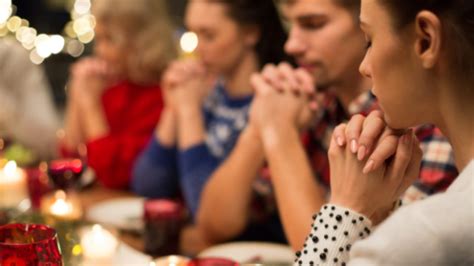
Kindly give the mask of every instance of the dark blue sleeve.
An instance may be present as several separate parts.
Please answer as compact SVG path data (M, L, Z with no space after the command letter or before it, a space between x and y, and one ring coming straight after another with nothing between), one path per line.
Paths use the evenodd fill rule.
M135 162L132 173L131 189L137 194L145 197L154 198L174 197L178 195L179 187L179 181L177 169L177 151L175 147L168 148L163 146L153 137L152 139L146 148L140 155Z
M211 154L205 144L199 144L187 149L179 152L179 168L181 179L181 188L187 205L190 210L192 217L194 218L199 205L200 196L205 185L210 176L217 167L219 163L219 160Z

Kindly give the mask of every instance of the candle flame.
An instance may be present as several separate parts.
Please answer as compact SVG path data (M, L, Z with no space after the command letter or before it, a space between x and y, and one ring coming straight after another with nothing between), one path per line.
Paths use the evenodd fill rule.
M63 216L68 214L72 212L72 204L66 201L65 200L65 199L60 198L55 201L55 202L51 207L51 213L58 216Z
M15 161L10 161L5 165L4 169L4 173L9 177L10 177L14 176L17 169L17 165Z

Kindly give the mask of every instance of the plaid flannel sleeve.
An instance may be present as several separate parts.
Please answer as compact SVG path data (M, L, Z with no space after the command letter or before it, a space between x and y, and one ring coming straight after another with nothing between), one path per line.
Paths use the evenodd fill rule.
M407 203L424 198L429 195L444 191L454 180L459 175L454 161L453 150L446 137L441 132L439 129L431 125L424 125L415 129L415 132L419 140L423 154L419 177L412 186L408 189L403 197L403 202Z

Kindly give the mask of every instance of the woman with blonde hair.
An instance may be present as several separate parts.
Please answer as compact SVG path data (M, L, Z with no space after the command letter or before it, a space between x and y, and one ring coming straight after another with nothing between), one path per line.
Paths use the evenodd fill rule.
M165 0L99 0L92 3L92 12L96 19L94 53L91 57L82 59L71 68L68 93L69 101L65 117L65 137L62 143L63 154L77 153L83 143L87 149L87 162L103 185L113 188L127 188L132 164L137 155L147 143L159 118L163 105L161 90L159 85L162 73L170 61L175 58L176 52L172 36L173 32L167 12Z

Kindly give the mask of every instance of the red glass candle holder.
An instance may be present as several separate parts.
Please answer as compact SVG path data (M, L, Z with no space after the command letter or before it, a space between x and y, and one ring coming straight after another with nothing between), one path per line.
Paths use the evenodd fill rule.
M56 231L54 229L44 225L26 224L9 224L4 226L0 227L0 266L17 266L21 265L30 266L36 265L41 266L63 266L60 250L58 243Z
M239 263L236 262L232 260L224 258L213 257L209 257L207 258L196 258L192 260L188 263L188 266L239 266Z
M179 239L184 220L184 210L182 205L176 201L164 199L158 199L154 200L149 200L145 201L144 208L145 233L144 235L145 249L146 253L155 256L161 256L175 254L179 253Z
M27 174L28 180L28 188L31 202L33 209L38 210L40 206L42 196L46 194L52 190L52 185L49 181L49 178L47 172L48 165L44 162L39 164L39 166L35 167L26 168L25 170Z

